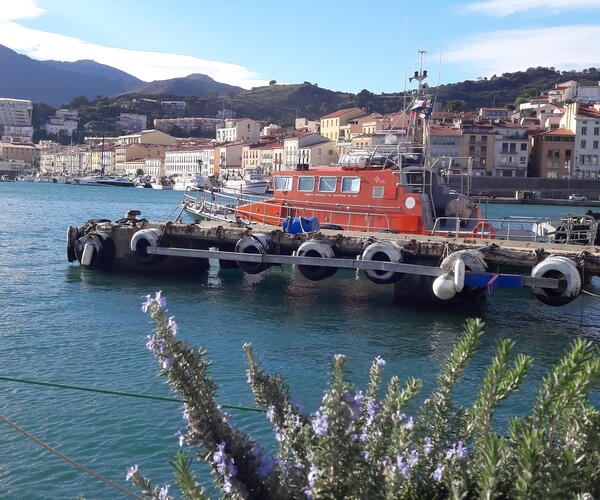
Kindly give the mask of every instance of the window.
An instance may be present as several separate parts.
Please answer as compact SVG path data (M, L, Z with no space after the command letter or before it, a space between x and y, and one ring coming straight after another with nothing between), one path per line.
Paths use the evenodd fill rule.
M599 142L600 141L597 140L593 141L593 149L598 149Z
M515 153L516 151L516 144L514 143L510 143L510 151L511 153Z
M502 152L504 153L508 152L508 143L504 143L506 142L502 143Z
M313 176L301 176L299 177L298 178L298 191L303 192L310 192L314 191L315 181L315 177Z
M523 164L525 163L526 159L526 157L522 156L520 158L520 163Z
M600 127L594 127L593 135L597 136L600 135Z
M342 193L358 193L360 190L360 185L361 181L360 177L342 177L342 184L341 189Z
M481 142L483 143L487 143L487 136L482 136L481 138Z
M320 177L319 180L319 191L322 192L336 192L337 177Z
M520 150L522 151L526 151L527 149L527 143L521 143Z
M581 140L581 148L585 149L586 147L586 142L585 140Z
M383 198L384 196L384 187L382 186L374 186L372 192L372 198Z
M476 141L476 137L473 135L472 135L469 137L470 143L474 144Z
M274 189L278 191L291 191L292 187L292 177L290 176L275 176L274 179Z
M581 129L581 134L583 135L587 135L587 127L583 126Z

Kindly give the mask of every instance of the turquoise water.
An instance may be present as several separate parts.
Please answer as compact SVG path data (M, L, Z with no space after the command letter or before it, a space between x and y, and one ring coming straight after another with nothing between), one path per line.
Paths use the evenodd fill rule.
M440 363L455 341L465 316L479 314L487 322L487 332L456 396L459 401L471 400L498 338L508 336L516 342L516 350L535 356L529 382L499 410L499 426L511 413L522 414L530 407L536 383L574 338L581 335L600 340L600 300L586 297L561 308L550 308L533 300L527 291L502 291L474 311L393 305L391 287L375 285L348 272L316 284L290 272L275 268L258 277L212 267L207 276L186 280L140 275L115 275L86 270L66 262L64 239L66 225L78 225L90 218L120 219L127 209L140 209L147 219L162 218L174 209L182 193L164 191L0 182L0 375L164 396L170 395L144 345L150 326L140 308L142 295L161 288L180 326L182 336L195 345L203 345L214 362L212 373L220 385L219 398L222 403L251 405L251 394L245 383L243 342L253 342L259 360L270 373L283 373L294 394L310 411L317 407L334 353L347 353L350 379L363 384L373 356L380 355L389 362L385 373L424 378L426 394L431 388ZM179 404L37 387L0 380L0 413L72 458L125 487L124 469L135 462L156 482L174 483L168 463L178 448L176 431L183 428ZM0 498L63 499L83 495L90 499L120 498L120 494L50 454L0 422ZM564 214L565 207L490 205L490 217L509 214L539 216ZM271 440L271 431L262 415L235 412L235 423L262 439ZM599 294L599 283L595 278L589 289ZM567 211L580 214L587 209L570 207Z

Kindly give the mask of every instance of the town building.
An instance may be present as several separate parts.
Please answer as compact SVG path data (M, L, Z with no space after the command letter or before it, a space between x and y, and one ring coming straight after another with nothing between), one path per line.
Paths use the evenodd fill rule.
M207 135L215 136L217 128L224 126L224 120L217 118L193 117L189 117L187 118L155 119L154 124L155 129L168 133L175 127L177 127L186 134Z
M137 177L140 173L146 175L144 174L145 160L147 159L141 158L139 159L133 159L125 162L122 171L126 176L131 177Z
M0 142L0 160L7 162L17 162L25 164L26 167L30 168L37 167L40 159L39 155L39 151L37 147L31 144L18 143L4 142Z
M14 141L21 142L31 142L33 135L33 128L31 123L33 106L31 101L27 100L6 98L0 98L0 140L10 142Z
M568 81L556 84L553 89L547 91L548 98L548 102L555 104L559 104L563 103L567 101L574 101L576 97L578 84L575 80Z
M298 130L313 133L320 133L320 120L310 120L306 118L295 118L295 130Z
M132 144L117 146L115 149L115 170L119 172L125 171L126 163L133 160L144 160L142 159L162 156L170 147L166 145L142 144L134 143Z
M589 86L578 85L577 92L577 101L583 103L590 103L592 104L600 102L600 81L597 85Z
M91 164L91 170L95 172L112 173L115 169L115 147L101 148L95 148L91 150L90 158Z
M120 113L117 119L117 125L125 131L130 132L140 132L146 130L147 126L147 115L128 113Z
M348 120L367 114L362 109L358 108L350 108L339 110L321 117L320 122L320 134L328 139L336 141L345 139L345 137L341 137L340 131L340 127L343 127L348 124Z
M182 148L175 150L170 150L165 153L165 158L164 175L168 176L175 175L184 175L188 174L195 175L201 175L205 177L209 177L215 175L215 163L214 159L215 151L212 146L201 146L190 148Z
M186 110L187 105L185 101L161 101L161 107L164 113L169 115L173 117L180 117L184 115Z
M480 108L478 116L482 120L490 119L495 120L508 120L510 116L511 111L506 108Z
M176 139L160 130L144 130L138 133L120 136L117 138L119 145L139 144L172 146L176 144Z
M560 126L574 133L575 137L574 164L574 176L578 178L591 179L596 179L600 178L600 165L599 161L600 151L600 105L592 106L576 102L565 105L565 113L561 119Z
M155 157L153 158L146 158L144 161L144 165L142 169L144 173L144 176L150 177L154 179L159 179L165 176L164 158L160 157Z
M295 137L290 137L283 140L284 155L283 162L283 170L294 170L298 164L315 165L330 165L337 162L338 157L334 141L331 141L322 135L314 133L308 134L301 134Z
M214 174L222 178L238 178L243 175L242 162L242 156L244 144L240 142L230 143L218 144L214 149Z
M493 126L496 133L494 140L494 154L492 175L499 177L526 177L529 157L529 141L526 127L519 126L511 123L505 122Z
M44 125L44 128L47 134L58 135L62 132L68 136L71 136L78 126L78 110L60 109L55 111L54 116L49 117L49 122Z
M462 133L461 146L459 156L465 158L472 158L472 173L475 175L486 175L491 176L493 173L495 131L491 124L478 122L471 119L460 119L459 124Z
M222 127L218 127L216 130L216 139L217 143L236 142L244 142L246 143L258 140L260 136L261 127L265 123L247 118L241 118L239 119L227 119Z
M431 125L425 129L425 133L424 140L431 162L442 168L451 168L456 173L460 173L461 169L468 167L468 158L459 158L461 152L462 134L460 128L438 125Z
M531 156L529 168L529 176L533 177L556 178L570 178L574 177L573 166L573 162L575 147L575 133L569 129L560 128L553 130L539 133L531 136Z

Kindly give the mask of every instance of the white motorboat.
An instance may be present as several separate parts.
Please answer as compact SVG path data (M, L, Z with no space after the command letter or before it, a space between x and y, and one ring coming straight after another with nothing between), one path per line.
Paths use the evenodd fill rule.
M133 183L130 179L123 177L95 176L90 176L82 178L76 180L76 183L80 185L91 186L103 186L126 187L133 187Z
M173 183L166 179L163 180L159 179L152 179L151 182L151 186L153 189L164 190L172 190L173 188Z
M220 191L232 194L250 194L261 195L266 193L268 182L261 173L254 169L247 169L245 175L240 179L226 179Z
M205 177L198 175L178 175L175 179L172 189L180 191L186 191L196 189L205 189L211 186L209 179Z

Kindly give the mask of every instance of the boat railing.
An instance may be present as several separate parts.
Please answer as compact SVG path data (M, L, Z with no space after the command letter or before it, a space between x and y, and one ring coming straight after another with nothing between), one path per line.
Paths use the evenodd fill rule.
M279 215L270 214L274 205L279 204L281 200L257 196L230 194L214 191L198 189L186 191L181 205L194 213L212 220L261 222L266 224L281 226L289 213L299 217L317 217L324 224L329 224L342 227L347 230L366 231L391 231L391 224L388 214L368 210L364 211L351 209L356 207L369 208L365 206L304 201L297 205L287 202L281 202Z
M483 218L439 217L435 219L431 234L461 237L467 236L472 237L519 241L554 242L573 244L593 244L596 238L599 223L593 217L584 215L566 215L557 217L547 218L521 217L509 217L493 219Z

